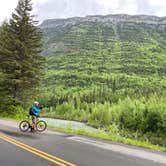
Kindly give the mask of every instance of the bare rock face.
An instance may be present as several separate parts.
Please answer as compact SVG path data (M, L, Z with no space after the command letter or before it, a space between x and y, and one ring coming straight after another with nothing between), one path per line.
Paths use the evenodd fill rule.
M85 46L87 43L92 44L98 40L96 37L106 41L109 37L109 41L118 40L119 42L123 41L128 42L135 42L144 43L154 41L159 42L159 44L165 45L166 33L166 17L161 17L142 15L120 15L109 15L103 16L99 15L82 17L76 17L64 19L51 19L43 21L40 27L44 34L44 49L43 53L47 55L51 53L60 52L66 52L76 50L80 50L85 49Z
M65 43L60 42L58 43L50 43L44 53L48 54L46 53L50 50L52 50L54 52L59 52L57 51L61 52L59 51L67 52L68 50L68 48L63 44Z
M128 15L120 15L116 14L118 15L110 15L102 16L98 15L94 16L78 17L76 17L65 19L51 19L43 21L44 22L40 25L41 29L50 28L55 28L59 26L63 27L63 28L67 26L72 26L81 23L93 22L108 23L115 23L113 24L128 22L138 23L142 23L158 25L165 25L166 27L166 17L149 16L145 15L132 15L134 16Z

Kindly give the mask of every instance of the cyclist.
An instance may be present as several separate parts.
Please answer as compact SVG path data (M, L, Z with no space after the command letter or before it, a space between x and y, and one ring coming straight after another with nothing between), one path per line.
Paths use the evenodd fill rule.
M36 126L37 121L37 117L39 114L41 110L41 108L39 106L39 102L37 101L35 101L33 106L30 108L30 112L29 113L32 117L32 122L31 131L34 131Z

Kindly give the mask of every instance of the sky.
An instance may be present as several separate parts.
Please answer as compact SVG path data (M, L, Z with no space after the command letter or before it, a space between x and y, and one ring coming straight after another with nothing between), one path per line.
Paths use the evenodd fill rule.
M132 14L130 15L141 14L151 15L162 16L166 16L166 0L32 0L33 4L33 13L38 16L35 18L41 22L46 19L59 18L65 18L77 16L84 17L82 16L93 15L97 15L118 14ZM16 6L17 6L18 0L0 0L0 22L1 22L6 19L9 19Z

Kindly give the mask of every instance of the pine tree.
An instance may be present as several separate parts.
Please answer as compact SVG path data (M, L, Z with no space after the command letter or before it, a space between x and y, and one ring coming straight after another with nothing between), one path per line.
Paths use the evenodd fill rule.
M40 30L37 26L38 21L34 21L34 17L35 16L31 15L32 7L31 0L19 0L18 5L15 10L15 11L12 15L11 19L7 22L4 23L1 29L0 36L0 67L1 71L5 76L3 83L3 89L8 97L8 102L12 102L15 105L22 103L36 95L36 89L40 83L42 77L42 73L44 65L44 57L40 55L42 46L41 42L42 34Z

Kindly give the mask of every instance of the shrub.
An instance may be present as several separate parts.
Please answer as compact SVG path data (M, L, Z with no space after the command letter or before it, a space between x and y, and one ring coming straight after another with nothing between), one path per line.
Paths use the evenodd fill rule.
M92 125L92 126L99 127L106 127L110 125L111 121L112 117L111 119L110 109L110 105L107 103L103 104L94 104L94 107L93 107L91 115L90 115L88 123Z

